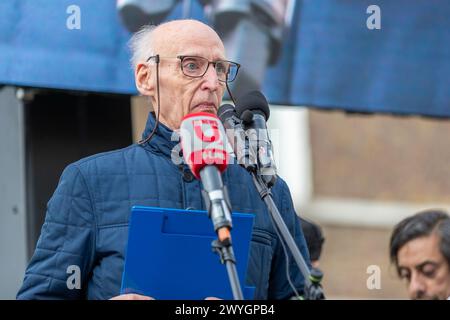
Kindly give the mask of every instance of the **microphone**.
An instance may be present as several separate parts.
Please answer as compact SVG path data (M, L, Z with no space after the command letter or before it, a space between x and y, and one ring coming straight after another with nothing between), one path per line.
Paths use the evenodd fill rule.
M256 152L258 161L258 172L268 188L272 187L275 183L277 178L276 173L276 167L273 155L272 144L268 134L266 122L270 116L270 111L268 103L264 95L259 91L251 91L239 97L236 103L236 114L242 121L250 142L250 147L257 151Z
M243 124L236 114L235 108L230 104L223 104L218 110L218 116L226 129L226 133L232 147L236 156L237 163L245 167L250 172L256 171L257 167L257 158L254 149L250 148L249 141L244 129Z
M219 240L224 243L231 243L230 229L232 228L231 213L227 192L222 180L221 174L226 168L229 161L229 156L227 148L227 143L225 131L218 117L214 114L199 112L200 113L188 114L182 119L180 130L181 145L184 159L195 177L202 182L204 190L202 190L207 204L209 215L212 221Z

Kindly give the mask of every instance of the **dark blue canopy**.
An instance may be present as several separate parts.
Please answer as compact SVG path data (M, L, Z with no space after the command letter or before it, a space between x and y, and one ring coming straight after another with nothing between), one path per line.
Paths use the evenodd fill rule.
M401 114L416 114L441 117L450 117L450 0L378 0L374 1L358 0L337 1L315 0L296 1L292 26L283 45L282 59L267 71L263 90L272 104L304 105L327 109L342 109L359 112L383 112ZM1 0L0 5L0 84L11 84L25 86L131 94L136 93L126 45L130 35L120 23L115 0L60 0L56 1L40 0ZM366 25L367 15L366 10L370 4L377 4L381 10L381 30L369 30ZM67 8L74 3L81 8L81 29L70 30L66 28ZM203 20L203 11L199 4L194 3L191 17ZM170 14L169 19L181 17L181 4Z

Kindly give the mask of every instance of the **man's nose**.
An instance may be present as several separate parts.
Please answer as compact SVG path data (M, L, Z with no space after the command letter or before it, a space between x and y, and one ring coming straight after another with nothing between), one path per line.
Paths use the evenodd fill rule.
M424 282L419 275L412 274L410 282L409 285L409 294L410 298L414 299L421 298L426 292L426 287Z
M213 91L216 91L219 87L220 85L218 76L215 68L213 64L209 65L208 69L206 73L203 77L202 89Z

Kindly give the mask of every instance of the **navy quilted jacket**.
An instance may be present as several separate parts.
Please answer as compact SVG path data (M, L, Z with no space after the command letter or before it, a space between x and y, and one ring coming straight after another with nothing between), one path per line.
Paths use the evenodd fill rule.
M17 295L17 299L107 299L119 294L127 240L130 209L133 205L155 206L159 207L206 210L201 194L201 183L193 178L186 166L176 166L171 160L171 152L178 142L171 140L172 131L160 124L157 133L150 142L144 145L133 144L127 148L95 155L70 164L64 171L54 194L48 203L46 216L34 254L27 268L22 286ZM223 180L228 189L233 211L256 213L247 274L247 284L256 286L255 299L285 299L294 295L286 277L286 260L279 240L276 235L266 208L253 185L249 174L238 165L230 165L223 175ZM309 256L303 234L294 210L289 190L284 181L279 178L273 189L275 202L309 265ZM66 283L69 276L68 269L71 265L79 266L81 273L81 289L69 289ZM303 285L303 278L290 257L290 274L295 285L301 293ZM144 136L148 135L156 122L151 114L148 119Z

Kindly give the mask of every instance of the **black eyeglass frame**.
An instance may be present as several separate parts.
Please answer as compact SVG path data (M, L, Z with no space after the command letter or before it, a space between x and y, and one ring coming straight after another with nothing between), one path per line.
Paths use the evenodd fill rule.
M147 62L151 59L155 58L156 68L157 102L157 109L156 122L154 127L151 133L147 137L143 139L138 142L139 145L143 145L150 142L157 130L159 125L160 107L160 96L159 73L159 65L161 57L159 54L150 57L145 61ZM234 81L238 73L239 68L240 64L230 61L229 62L235 63L238 67L235 78L231 81L225 81L218 80L221 82L225 83L226 88L229 95L234 104L236 105L236 102L228 84L233 81ZM202 76L202 78L209 68L209 64L214 62L207 61L209 62L208 66L205 72ZM226 61L228 60L217 60L220 61ZM181 62L181 69L182 67L182 60ZM182 71L183 75L184 73L183 69ZM193 76L185 75L189 77ZM180 58L181 56L176 57ZM195 78L197 77L192 77Z
M216 68L216 64L220 62L225 62L230 64L236 66L236 71L233 79L229 80L227 74L227 76L226 80L217 79L221 82L226 83L228 83L233 82L236 78L238 74L239 70L241 66L240 64L232 61L227 60L223 60L209 61L209 60L205 58L200 56L186 55L179 55L175 58L180 59L180 67L183 74L188 77L193 78L201 78L205 75L209 68L210 64L213 64L214 68ZM203 74L201 75L195 76L187 74L185 72L183 68L183 60L186 58L198 58L206 60L208 64ZM154 55L149 57L146 61L147 62L154 58L156 63L159 63L160 61L161 56L157 55Z

